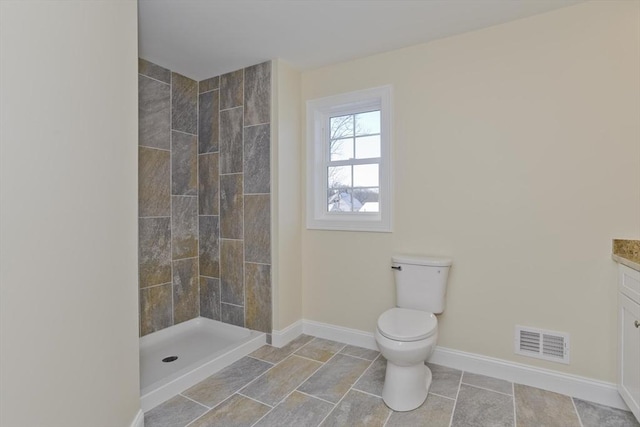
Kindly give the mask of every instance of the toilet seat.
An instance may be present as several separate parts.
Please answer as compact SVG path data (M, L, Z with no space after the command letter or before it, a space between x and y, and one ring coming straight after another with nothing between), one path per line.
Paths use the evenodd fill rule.
M386 311L379 317L377 325L379 332L384 336L392 340L408 342L422 340L434 335L437 331L437 319L434 314L418 310L402 308L393 308Z

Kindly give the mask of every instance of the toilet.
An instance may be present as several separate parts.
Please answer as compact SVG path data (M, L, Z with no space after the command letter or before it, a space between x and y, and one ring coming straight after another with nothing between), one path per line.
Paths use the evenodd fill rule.
M438 323L435 314L443 313L447 281L452 259L443 257L400 255L392 256L392 265L396 286L397 306L386 311L379 316L375 333L375 339L381 354L387 359L387 365L382 397L387 406L396 411L409 411L417 408L425 401L432 379L431 372L425 363L435 349L438 333L437 329Z

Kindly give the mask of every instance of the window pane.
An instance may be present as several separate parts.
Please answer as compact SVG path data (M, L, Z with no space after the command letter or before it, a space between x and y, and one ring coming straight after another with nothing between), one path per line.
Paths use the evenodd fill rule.
M362 205L358 212L379 212L379 188L354 188L353 191L353 197L359 200Z
M380 158L380 135L375 136L359 137L355 139L355 148L356 154L355 158L359 159L372 158Z
M357 211L362 208L362 203L358 199L353 196L353 191L350 189L328 189L328 199L327 212L348 212Z
M328 167L328 187L329 189L341 187L352 187L351 176L351 166L338 166L336 167Z
M353 152L353 138L344 138L344 139L331 140L330 151L330 161L345 160L351 159L354 157Z
M353 174L354 186L361 187L379 187L379 179L378 164L368 164L364 165L353 165Z
M330 120L330 139L337 139L350 136L353 136L354 115L345 115L347 116L332 117Z
M356 135L373 134L380 134L380 111L371 111L373 112L361 113L355 115L355 123Z

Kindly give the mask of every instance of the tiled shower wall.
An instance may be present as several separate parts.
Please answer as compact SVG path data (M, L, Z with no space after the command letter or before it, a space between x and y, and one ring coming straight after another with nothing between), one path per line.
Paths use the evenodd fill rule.
M139 65L139 193L140 333L144 335L193 318L199 315L271 334L270 173L270 129L271 63L268 62L198 82L141 59Z

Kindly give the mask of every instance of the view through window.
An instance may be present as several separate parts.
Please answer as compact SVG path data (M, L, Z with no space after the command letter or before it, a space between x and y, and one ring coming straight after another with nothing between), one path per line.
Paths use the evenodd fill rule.
M355 114L343 115L330 118L330 131L328 148L327 177L327 212L379 212L379 171L381 151L380 118L380 110L374 110Z

